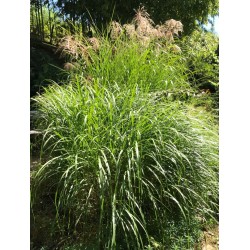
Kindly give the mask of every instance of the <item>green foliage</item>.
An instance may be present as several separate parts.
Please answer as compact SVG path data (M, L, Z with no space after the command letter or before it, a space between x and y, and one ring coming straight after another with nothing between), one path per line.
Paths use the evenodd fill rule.
M209 52L199 45L200 34L193 34L194 38L180 44L184 51L176 53L172 49L174 45L164 40L151 39L145 44L139 37L130 39L122 32L114 39L109 39L108 35L98 35L96 30L97 38L84 38L80 36L68 36L61 40L60 49L74 67L64 85L60 86L54 83L44 89L44 93L33 98L41 115L36 122L36 128L43 131L43 138L41 150L41 164L31 174L31 199L34 225L41 225L37 233L45 248L84 249L191 249L199 238L199 225L196 219L197 215L217 220L218 212L218 127L213 115L202 108L198 108L183 100L194 92L188 81L190 64L193 60L196 68L203 74L208 75L208 68L203 69L202 61L210 56L212 49L210 37L205 39L208 43ZM38 232L48 233L47 238ZM198 48L194 53L194 44ZM31 240L36 242L36 235Z
M71 34L75 32L73 27L77 26L81 31L83 33L90 31L90 26L94 25L101 30L107 28L111 20L115 20L123 23L131 22L135 14L135 10L144 5L151 17L155 22L159 24L171 19L180 20L184 26L184 30L186 35L191 33L198 26L205 24L209 21L211 22L211 18L218 15L219 1L217 0L200 1L186 0L181 2L176 0L164 1L118 1L100 0L96 1L88 0L87 1L77 0L73 1L59 0L44 1L40 0L32 0L30 13L31 33L39 35L42 40L57 43L53 39L57 39L61 32L61 26L65 26L66 30L70 30Z
M144 0L140 1L116 1L102 0L94 1L90 0L84 1L80 0L74 1L58 0L57 5L63 13L65 13L71 16L72 20L79 20L83 15L90 23L93 20L96 25L100 28L107 25L111 19L125 23L132 20L134 14L134 10L138 9L139 5L145 6L152 18L157 23L159 23L172 18L181 21L184 25L186 34L191 32L197 25L197 20L203 23L207 23L209 15L213 16L218 14L219 2L218 0L199 1L190 0L180 1L175 0L163 1L148 1Z
M153 45L146 48L139 43L119 40L112 44L107 41L102 41L100 48L99 53L91 56L93 63L86 65L85 72L95 79L100 79L102 85L110 88L114 87L118 84L119 88L127 88L132 85L137 84L139 89L148 89L149 92L160 90L169 90L178 87L179 90L188 88L188 85L186 81L185 71L186 67L181 64L181 57L177 55L168 52L167 49L162 49L158 54L153 47Z
M80 30L73 30L72 27L71 22L63 19L62 15L56 11L56 9L46 1L43 3L39 1L34 1L35 3L32 2L30 6L30 32L32 37L36 37L43 41L50 43L55 44L63 37L71 32L77 32Z
M40 93L42 91L43 87L47 86L50 82L51 80L58 81L61 79L63 79L62 70L59 69L60 63L55 58L54 56L42 49L34 48L36 47L31 47L30 56L30 95L33 96L38 92Z
M168 234L171 227L169 221L174 220L186 222L197 214L204 216L217 217L218 187L217 130L212 117L203 110L197 110L178 102L172 102L165 98L160 99L153 97L156 91L187 88L183 65L178 55L163 50L156 54L154 47L144 47L138 42L119 39L113 42L103 39L97 54L92 49L88 50L89 63L84 56L77 62L85 69L74 72L70 75L68 84L61 86L55 84L46 88L44 94L36 97L35 100L42 115L36 126L44 132L43 145L43 164L32 176L32 201L34 210L45 195L54 201L54 211L56 230L62 236L80 233L85 240L92 229L92 238L102 247L110 249L134 248L141 249L150 244L171 245ZM184 240L183 246L192 242ZM86 79L89 74L92 80ZM157 241L152 243L152 237ZM116 52L111 51L115 46Z
M181 47L183 51L183 56L186 60L191 72L190 79L191 83L195 86L199 87L201 89L209 89L214 91L218 90L219 82L219 64L218 66L219 61L218 57L215 52L218 47L218 37L214 34L209 32L205 32L200 30L196 30L189 36L187 36L181 40Z
M157 249L161 250L165 250L167 245L169 250L186 249L194 249L194 246L196 246L201 237L200 225L196 218L191 218L190 220L186 221L183 220L179 221L170 220L167 222L165 232L163 236L165 240L159 239L158 240L158 241L153 237L150 238L150 244L144 249L150 250ZM163 245L162 242L166 242Z

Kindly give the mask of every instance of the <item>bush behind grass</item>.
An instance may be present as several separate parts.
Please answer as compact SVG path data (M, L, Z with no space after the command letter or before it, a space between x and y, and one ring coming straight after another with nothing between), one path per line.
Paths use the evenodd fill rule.
M183 53L183 57L186 58L186 61L192 73L189 77L189 81L191 82L192 86L196 86L201 89L208 89L212 92L217 92L219 88L219 62L218 49L219 40L218 36L210 32L205 32L200 29L196 29L190 36L182 38L182 40L178 42L182 49Z

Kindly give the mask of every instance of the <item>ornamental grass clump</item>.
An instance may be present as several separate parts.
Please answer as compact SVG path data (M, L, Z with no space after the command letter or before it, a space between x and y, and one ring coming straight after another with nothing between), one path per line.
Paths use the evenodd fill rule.
M41 205L51 201L47 206L50 216L54 216L53 228L50 232L59 246L66 237L80 239L84 246L94 249L151 249L156 246L165 249L172 249L173 235L179 235L180 230L175 231L177 225L193 226L183 233L186 238L197 233L191 228L197 228L196 217L217 219L218 213L218 139L216 123L211 115L202 109L194 108L179 100L175 101L169 98L170 93L181 94L193 91L188 82L187 67L180 54L171 52L166 46L156 46L162 38L178 33L182 28L181 24L173 19L163 25L155 27L152 21L144 10L139 10L132 24L123 27L118 23L112 22L113 32L106 36L98 35L94 38L84 38L80 40L72 36L62 40L60 51L69 58L71 64L76 65L74 71L70 71L66 84L60 86L55 83L44 89L44 93L34 98L40 116L36 122L36 126L43 134L41 150L41 165L32 172L31 185L32 210L36 217L36 209ZM189 240L186 246L182 241L181 249L190 248L190 241L194 243L197 238ZM140 37L149 38L148 46L142 46ZM158 32L158 37L155 41L151 35Z
M78 67L69 76L73 81L76 79L82 78L86 84L91 84L91 79L98 79L103 86L113 91L117 91L116 87L118 86L120 91L123 89L132 88L136 84L142 91L147 90L151 92L158 91L163 91L177 89L177 87L180 91L191 90L188 81L188 73L186 65L180 54L171 53L168 49L156 48L154 44L152 44L146 48L141 46L140 41L123 39L122 37L118 38L114 41L112 41L106 37L102 36L97 38L99 42L98 52L89 46L87 51L89 56L86 59L82 58L78 59L77 62ZM75 61L74 57L71 61Z
M177 55L174 55L163 50L158 55L156 51L153 47L149 47L143 50L139 42L135 42L129 41L125 43L119 39L113 47L110 43L106 43L104 47L101 48L97 57L92 56L92 57L96 64L90 65L86 68L86 72L95 77L102 79L104 85L111 86L118 82L120 87L124 86L126 88L137 83L143 92L147 88L151 91L171 89L178 87L182 89L188 88L187 77L185 65L181 63L181 57ZM111 48L115 48L115 52Z
M166 235L168 222L174 218L187 220L198 215L216 217L218 193L217 144L217 132L203 113L177 103L166 101L159 102L149 97L147 87L143 88L137 84L121 89L118 84L110 90L99 78L93 78L92 85L86 85L81 77L64 86L53 85L45 89L45 93L34 98L42 117L37 121L37 127L44 132L42 158L44 163L32 174L32 203L35 207L46 193L53 200L56 224L62 234L67 235L78 233L84 238L88 237L90 228L92 228L92 240L98 242L99 249L142 249L151 242L152 236L167 247Z

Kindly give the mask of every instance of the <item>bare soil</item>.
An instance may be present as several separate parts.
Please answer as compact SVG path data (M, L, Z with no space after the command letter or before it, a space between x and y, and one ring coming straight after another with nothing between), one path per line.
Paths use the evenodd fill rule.
M204 250L219 250L219 226L215 226L217 227L210 228L204 231L203 232L203 238L201 244L201 249Z

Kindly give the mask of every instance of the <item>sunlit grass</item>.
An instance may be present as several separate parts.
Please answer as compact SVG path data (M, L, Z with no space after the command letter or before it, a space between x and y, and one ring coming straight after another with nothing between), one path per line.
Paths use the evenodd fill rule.
M122 38L113 41L100 36L98 49L85 45L81 48L87 53L77 59L78 66L69 75L68 81L62 87L55 83L45 88L43 94L37 96L34 100L41 115L37 122L37 128L44 132L41 150L42 165L32 173L31 190L32 207L34 212L46 195L52 202L54 221L53 228L61 237L79 235L87 241L94 242L98 249L158 249L157 245L166 249L175 249L176 246L190 248L194 244L197 232L196 216L218 219L218 129L213 116L202 108L197 108L179 101L173 101L164 94L170 91L181 92L192 91L187 81L187 69L180 54L170 52L167 46L157 47L154 42L145 47L139 41ZM177 237L180 225L189 228L181 243L173 237Z
M36 98L39 108L43 115L39 127L44 130L44 155L49 156L49 160L35 173L33 192L49 190L54 197L58 226L63 228L67 225L68 230L80 230L84 235L84 230L88 225L90 219L96 223L98 230L97 238L100 245L114 250L119 242L130 247L135 246L140 250L149 241L150 233L153 225L154 229L153 234L161 235L164 240L164 227L171 216L180 216L184 219L194 216L198 213L215 216L217 196L217 134L210 129L211 124L206 123L206 115L176 103L166 102L158 102L149 98L145 92L140 92L138 87L121 92L114 93L101 85L98 80L93 82L93 86L87 86L80 82L63 86L54 85L46 89L44 94ZM41 184L45 190L40 190Z

